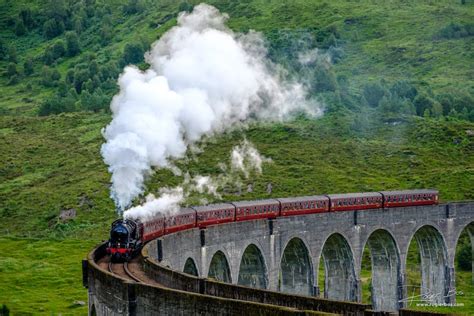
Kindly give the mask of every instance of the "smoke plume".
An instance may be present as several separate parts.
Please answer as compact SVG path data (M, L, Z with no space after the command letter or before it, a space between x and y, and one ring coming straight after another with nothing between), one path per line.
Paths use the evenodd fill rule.
M132 200L144 192L144 179L152 173L153 168L170 168L179 174L172 161L185 155L187 148L204 136L208 136L251 119L282 119L295 110L305 109L313 114L319 114L319 108L306 102L303 86L296 82L283 79L284 72L265 58L266 52L261 35L253 31L243 35L232 32L225 24L227 17L212 6L200 4L190 13L181 13L178 18L178 24L162 36L144 57L151 67L144 72L133 66L127 66L119 78L120 91L112 100L113 121L102 131L106 141L100 150L112 176L111 196L121 212L130 206ZM183 195L183 191L161 191L161 199L153 199L153 207L160 209L169 201L179 200ZM241 161L255 156L251 151L243 155L235 154L235 168L240 168ZM203 189L206 179L197 179ZM261 161L254 164L260 167Z
M272 160L259 154L255 147L245 139L241 144L232 148L228 165L223 162L219 163L222 173L215 177L199 175L192 177L188 174L185 174L183 183L177 187L171 188L161 188L159 192L159 197L149 193L144 204L129 209L124 212L124 218L138 218L145 219L153 217L156 213L168 214L172 214L178 210L181 203L193 192L204 193L220 199L222 198L218 190L227 186L237 187L241 188L243 186L242 179L242 174L247 180L251 174L261 174L262 170L262 163L270 163ZM202 199L201 203L206 204L208 200Z

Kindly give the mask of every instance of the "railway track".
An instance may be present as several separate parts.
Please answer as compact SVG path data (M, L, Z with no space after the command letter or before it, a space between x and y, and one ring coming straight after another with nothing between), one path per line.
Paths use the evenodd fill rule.
M107 263L107 265L108 271L121 277L124 278L137 282L142 282L142 280L135 276L129 268L129 266L128 262L120 263L114 263L110 261L110 257Z

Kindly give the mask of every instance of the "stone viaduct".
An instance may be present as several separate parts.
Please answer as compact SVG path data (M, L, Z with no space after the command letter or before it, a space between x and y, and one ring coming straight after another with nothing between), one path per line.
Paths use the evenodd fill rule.
M460 202L438 205L312 214L300 216L282 217L272 220L237 222L213 226L203 229L192 229L165 236L149 243L146 248L149 256L170 269L202 277L207 277L234 284L269 290L308 296L322 296L333 300L361 302L361 264L365 246L370 252L372 269L371 288L372 309L382 311L396 311L406 306L406 301L412 295L407 286L406 267L407 255L410 242L416 240L420 253L422 282L421 288L422 300L434 303L454 303L456 298L455 283L455 250L461 232L466 228L474 246L474 202ZM318 287L318 273L321 258L325 268L324 289ZM99 304L96 293L89 286L89 305L92 301Z

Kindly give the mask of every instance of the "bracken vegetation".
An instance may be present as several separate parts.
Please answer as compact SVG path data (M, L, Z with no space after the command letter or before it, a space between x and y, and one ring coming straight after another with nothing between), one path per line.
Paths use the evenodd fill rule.
M229 14L228 25L236 32L260 31L266 41L269 59L286 67L289 77L297 77L307 86L313 100L324 105L325 115L317 119L300 115L287 122L252 124L203 141L203 152L178 161L177 165L193 174L219 175L219 162L228 160L231 148L245 136L263 154L274 161L264 165L263 174L254 176L244 184L252 184L254 192L239 192L235 187L222 188L224 200L267 198L266 185L273 183L272 197L308 194L436 187L445 201L474 199L474 117L473 56L474 2L469 0L373 1L368 0L336 1L215 0L206 2ZM176 1L126 0L121 1L73 0L22 1L0 0L0 235L0 285L0 303L13 313L42 313L85 314L87 307L80 304L87 299L87 292L81 288L80 260L94 244L106 238L109 224L117 216L109 196L109 176L100 156L101 130L111 119L108 107L118 88L116 82L124 66L130 64L147 69L143 56L153 42L174 25L179 12L192 10L197 1ZM472 313L472 286L470 267L469 239L463 235L457 250L459 271L456 282L467 296L460 299L467 304L451 311ZM158 187L175 185L184 180L165 170L158 170L148 181L148 192L156 193ZM60 216L61 212L74 209L76 216L68 219ZM186 202L196 204L201 196L193 195ZM415 248L408 263L416 267ZM366 263L365 277L371 277ZM420 280L414 272L411 279ZM364 297L369 293L366 285Z

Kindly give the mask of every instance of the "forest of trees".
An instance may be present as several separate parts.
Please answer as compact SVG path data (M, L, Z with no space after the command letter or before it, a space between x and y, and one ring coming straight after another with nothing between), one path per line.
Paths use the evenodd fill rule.
M53 89L52 96L41 102L38 108L38 115L47 115L75 111L107 111L112 97L117 91L116 81L123 67L128 64L136 64L143 68L147 67L142 57L151 43L139 37L122 46L118 54L108 49L108 45L117 41L114 37L114 27L117 17L112 14L113 7L109 4L88 0L79 1L59 0L50 0L40 9L22 9L17 16L7 21L8 29L18 38L38 36L46 43L38 54L31 56L18 56L15 43L0 38L0 59L7 63L4 75L8 80L8 86L28 82L27 89L37 84L41 87ZM357 112L364 108L371 109L384 116L416 115L422 117L447 118L474 121L474 97L471 90L461 90L454 87L449 91L437 94L429 88L407 79L392 81L382 78L359 84L359 90L349 89L350 78L335 71L333 66L345 58L345 42L341 38L339 29L332 25L322 29L300 29L296 31L276 31L265 35L269 43L268 55L273 61L284 64L290 72L302 78L312 96L323 100L329 112L345 110ZM435 38L464 38L474 35L474 24L453 23L439 29ZM121 15L125 17L142 14L147 7L141 0L130 0L121 6ZM315 60L302 66L298 61L298 55L301 51L316 49L330 60ZM192 11L192 5L184 1L178 6L179 10ZM167 21L175 16L167 14L163 19ZM97 51L106 51L99 58ZM67 65L66 72L62 65Z

